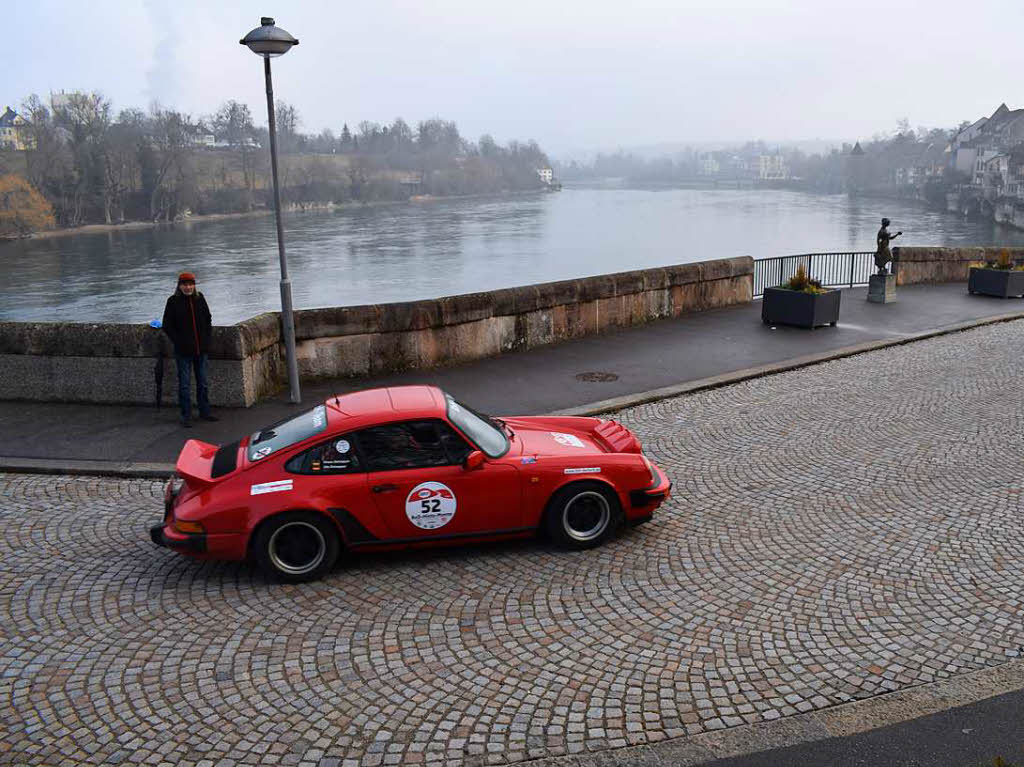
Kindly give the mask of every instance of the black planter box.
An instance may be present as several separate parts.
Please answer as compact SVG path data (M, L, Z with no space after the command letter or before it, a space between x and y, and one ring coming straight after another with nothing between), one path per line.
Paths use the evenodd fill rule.
M829 290L824 293L816 294L779 288L766 288L762 299L762 321L767 324L780 324L811 328L824 325L836 325L839 317L841 291L837 289Z
M968 292L972 294L977 293L1005 298L1024 296L1024 271L1016 271L979 267L971 267L969 273Z

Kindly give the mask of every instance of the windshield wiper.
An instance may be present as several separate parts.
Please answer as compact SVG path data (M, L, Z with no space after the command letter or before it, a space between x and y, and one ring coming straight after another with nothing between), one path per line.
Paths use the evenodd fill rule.
M515 433L511 427L503 419L497 418L491 418L490 420L497 423L507 431L510 437L514 437Z

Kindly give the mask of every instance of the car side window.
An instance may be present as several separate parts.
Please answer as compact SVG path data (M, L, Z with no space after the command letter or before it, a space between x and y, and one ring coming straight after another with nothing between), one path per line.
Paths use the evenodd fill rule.
M464 459L456 440L465 444L447 425L436 421L413 421L373 427L359 432L357 437L361 451L365 458L368 471L382 471L452 465L460 463Z
M447 423L442 421L436 422L441 442L449 456L453 464L461 464L474 448Z
M354 445L348 436L340 436L309 449L291 459L286 466L286 470L298 473L320 475L356 473L364 470Z

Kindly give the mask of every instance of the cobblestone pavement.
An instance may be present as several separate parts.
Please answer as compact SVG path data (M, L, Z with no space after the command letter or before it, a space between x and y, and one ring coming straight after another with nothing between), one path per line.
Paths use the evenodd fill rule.
M337 765L501 763L610 749L791 715L1004 662L1024 641L1020 576L1024 563L1024 377L1024 322L969 331L632 409L619 415L676 481L675 496L650 525L627 531L598 550L567 554L538 541L440 553L365 556L348 562L322 582L297 586L271 584L248 565L198 564L151 546L146 528L160 513L160 485L152 482L0 475L0 764Z

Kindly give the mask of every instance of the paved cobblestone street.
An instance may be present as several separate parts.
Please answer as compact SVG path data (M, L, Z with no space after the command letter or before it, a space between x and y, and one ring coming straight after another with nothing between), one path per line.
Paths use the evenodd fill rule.
M1024 568L1024 321L980 328L628 410L615 416L635 431L676 483L674 496L650 524L626 532L594 551L568 553L534 542L421 554L367 555L344 563L322 582L292 587L271 583L249 565L199 564L151 545L146 530L162 514L160 482L0 474L0 765L136 764L217 766L248 764L352 765L508 763L647 743L809 711L1006 662L1024 642L1021 572Z

